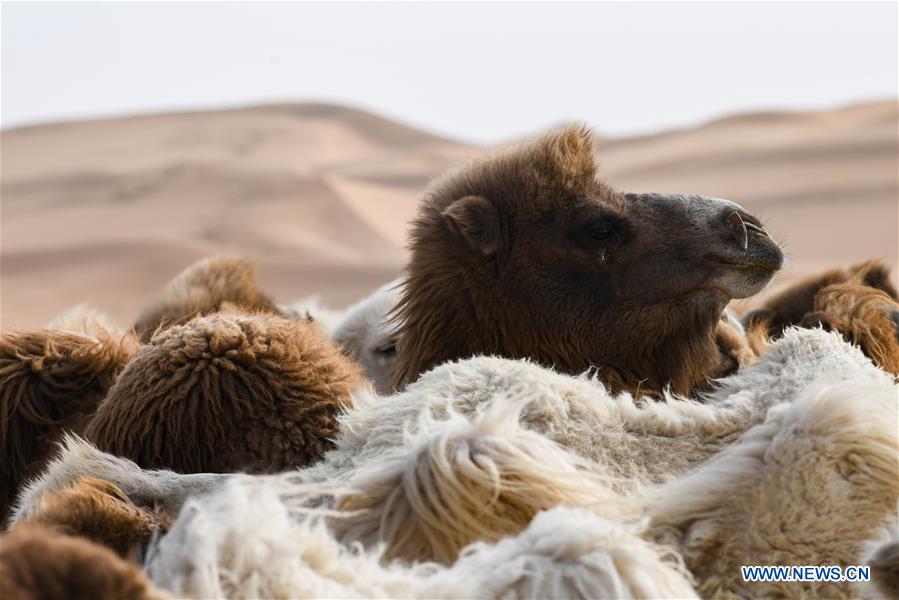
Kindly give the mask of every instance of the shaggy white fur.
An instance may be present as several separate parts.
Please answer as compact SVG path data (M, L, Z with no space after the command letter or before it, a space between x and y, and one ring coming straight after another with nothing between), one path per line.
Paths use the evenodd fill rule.
M805 389L793 403L771 407L765 422L748 431L739 442L727 448L692 473L653 490L647 506L655 539L677 549L700 584L699 591L705 597L734 594L743 597L855 597L864 592L853 583L782 582L748 583L741 580L740 565L863 565L866 543L895 512L899 496L899 405L899 387L889 382L873 382L862 379L832 385L818 384Z
M763 420L770 406L793 401L804 387L823 377L890 384L891 377L871 363L858 349L844 342L838 334L816 329L794 329L787 332L758 362L719 382L716 390L697 401L671 396L659 401L632 398L628 393L613 398L595 378L567 376L525 361L488 357L479 357L442 365L425 374L401 393L381 398L365 392L355 395L353 408L342 417L337 446L318 466L287 476L296 481L344 481L361 466L383 455L388 449L404 446L408 434L430 427L452 411L474 416L497 404L524 405L520 418L525 427L543 434L578 455L593 460L605 473L647 483L664 481L698 465L735 440L745 431Z
M77 436L66 434L63 439L59 455L50 462L40 477L26 484L19 493L16 507L10 520L10 527L28 515L29 510L39 505L41 495L46 492L57 491L71 487L83 474L114 483L136 503L145 506L157 506L168 514L176 515L189 496L202 494L218 488L229 478L249 478L245 475L223 474L181 474L164 470L144 470L132 461L101 452Z
M411 565L385 564L380 549L368 551L339 544L322 524L314 519L292 520L280 499L277 488L271 480L250 485L234 483L202 501L191 500L169 532L152 551L146 570L154 583L178 596L228 598L269 597L531 598L695 598L689 576L673 554L638 537L628 528L585 511L559 507L539 514L521 534L493 544L479 542L464 549L459 560L451 568L427 562Z
M468 582L447 579L430 586L426 576L440 570L426 565L408 569L381 567L378 552L366 553L359 548L348 548L336 542L325 526L314 520L297 522L289 516L272 482L258 480L251 485L231 481L221 492L202 499L189 501L167 535L150 551L146 569L151 579L175 595L206 598L318 598L419 597L475 597L474 590Z
M506 538L494 545L479 542L465 549L450 572L460 579L472 578L481 581L480 589L482 597L499 598L681 598L685 599L698 597L691 584L692 578L677 554L642 539L633 528L605 519L587 510L558 507L538 514L527 528L518 536Z
M522 427L518 418L522 405L498 403L472 420L451 412L445 420L433 421L396 447L362 467L344 487L330 493L334 498L326 505L335 507L332 529L343 543L361 542L368 549L383 542L387 559L432 560L451 565L462 547L476 540L495 541L523 530L537 512L559 505L590 506L604 517L622 517L633 511L633 504L624 499L619 481L594 474L591 463L566 451L546 437ZM307 486L287 485L284 491L285 502L301 514L323 493L328 493L329 484L315 484Z

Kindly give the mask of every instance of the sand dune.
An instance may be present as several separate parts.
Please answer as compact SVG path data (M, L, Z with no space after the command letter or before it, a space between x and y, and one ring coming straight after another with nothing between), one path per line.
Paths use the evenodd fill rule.
M129 324L143 303L182 267L200 256L219 252L249 256L257 263L262 285L282 302L312 293L335 305L346 304L399 273L403 263L406 226L429 179L480 149L419 131L358 110L319 104L295 104L54 124L10 130L1 133L0 222L0 325L4 329L43 325L56 313L80 301L94 304ZM786 246L792 259L775 286L832 265L880 256L896 264L899 217L897 210L897 103L892 101L857 105L827 112L742 114L693 128L625 139L598 138L602 176L618 188L636 191L685 191L731 198L760 215Z

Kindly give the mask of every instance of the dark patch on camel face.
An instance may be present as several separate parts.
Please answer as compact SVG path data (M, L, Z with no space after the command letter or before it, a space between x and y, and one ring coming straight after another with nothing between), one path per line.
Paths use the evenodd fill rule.
M404 321L401 333L397 384L407 383L422 371L446 360L482 353L527 358L573 373L596 365L629 381L647 381L657 389L675 381L679 390L689 389L712 356L699 356L728 300L759 292L782 263L783 255L755 218L733 202L701 196L621 193L597 180L590 134L571 128L545 137L530 145L474 163L434 185L413 225L407 287L397 315ZM689 365L684 373L677 372L681 358Z

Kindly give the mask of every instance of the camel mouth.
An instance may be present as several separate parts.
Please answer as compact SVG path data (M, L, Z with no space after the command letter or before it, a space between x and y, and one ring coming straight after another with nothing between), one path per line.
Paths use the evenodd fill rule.
M710 281L714 286L723 291L731 298L745 298L754 295L763 289L771 280L776 272L782 268L784 261L784 255L781 249L765 232L753 227L747 227L747 249L729 248L723 252L719 251L707 256L707 263L713 270L713 275Z
M779 270L782 266L782 259L778 260L774 259L760 261L758 260L748 260L744 261L720 258L713 258L709 261L715 264L724 266L730 269L741 271L773 273Z

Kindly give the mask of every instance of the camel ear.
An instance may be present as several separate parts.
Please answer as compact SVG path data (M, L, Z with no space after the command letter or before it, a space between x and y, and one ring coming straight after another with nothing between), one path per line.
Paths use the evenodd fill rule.
M501 246L501 231L498 214L493 204L485 198L478 196L466 196L454 202L443 211L442 215L453 232L465 239L471 247L486 256L491 256L497 253Z

